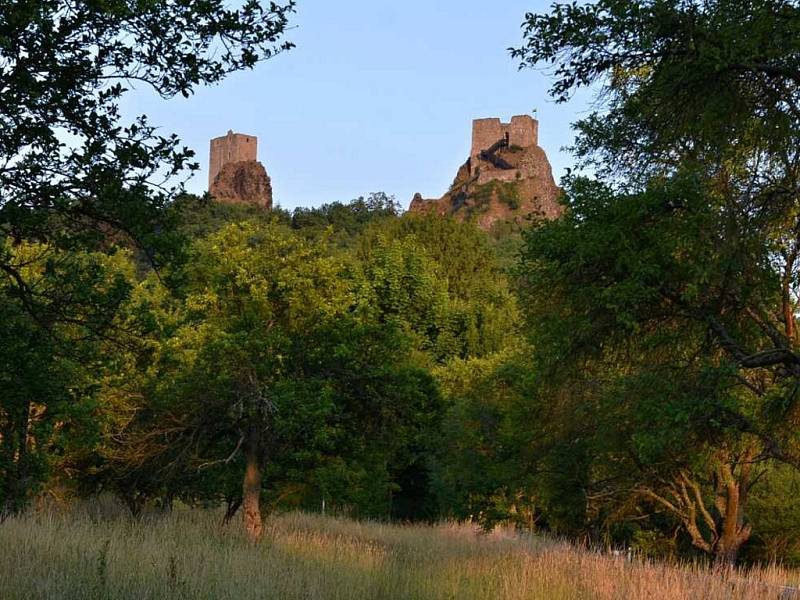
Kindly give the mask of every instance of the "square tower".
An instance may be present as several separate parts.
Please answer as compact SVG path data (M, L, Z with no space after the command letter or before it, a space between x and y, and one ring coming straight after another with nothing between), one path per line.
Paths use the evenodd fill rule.
M524 148L538 145L538 121L528 115L513 116L510 123L504 123L498 118L491 118L477 119L473 121L471 158L472 164L476 164L481 152L490 148L499 141L505 140L509 146L518 146Z
M472 136L472 146L470 155L473 164L477 164L478 157L481 152L489 148L504 137L505 133L504 125L499 118L473 119Z
M518 146L524 148L530 147L538 145L538 121L527 114L512 117L510 124L506 125L506 129L509 133L509 144L512 146Z
M229 129L227 135L210 140L209 174L209 190L217 175L224 165L234 162L257 161L257 138L250 135L235 133Z

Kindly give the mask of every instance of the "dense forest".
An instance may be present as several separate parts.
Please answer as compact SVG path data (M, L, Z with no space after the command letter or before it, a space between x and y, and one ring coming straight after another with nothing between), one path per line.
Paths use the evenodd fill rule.
M222 204L185 193L182 183L195 168L192 152L143 118L126 125L118 108L132 80L146 84L164 98L183 95L290 49L292 3L161 2L32 0L0 5L0 521L43 503L111 493L126 504L132 516L177 505L225 507L225 520L242 519L249 536L261 536L262 514L292 508L398 521L474 520L489 529L499 523L608 546L628 546L647 556L800 563L800 355L797 322L800 246L800 7L795 0L609 0L553 5L546 13L525 15L523 44L510 52L523 69L546 67L555 101L565 102L581 87L596 95L596 109L575 124L575 169L562 181L564 216L532 220L523 231L484 232L468 221L404 213L386 193L291 211Z

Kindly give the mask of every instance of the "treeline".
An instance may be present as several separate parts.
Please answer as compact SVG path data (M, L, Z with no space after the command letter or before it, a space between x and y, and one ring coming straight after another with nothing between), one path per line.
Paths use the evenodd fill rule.
M34 317L15 298L12 284L2 287L14 325L2 333L15 346L4 369L16 398L3 404L11 418L3 430L4 504L7 512L21 509L37 490L76 494L113 492L137 515L148 503L163 505L178 500L190 505L226 503L231 514L243 503L249 527L258 532L262 486L267 506L342 511L371 518L434 519L443 514L448 483L443 425L451 402L443 393L435 375L452 363L495 356L516 344L518 317L515 300L488 237L472 226L449 220L400 216L392 199L377 193L368 199L286 214L212 203L187 196L174 207L186 244L174 261L155 270L146 266L139 253L123 246L106 252L66 252L31 243L8 245L8 258L32 295L46 302L36 313L54 311L79 291L88 303L70 305L70 320L50 329L46 344ZM100 336L92 329L99 315L106 319ZM57 288L66 279L74 283L70 289ZM58 263L65 272L49 272Z
M7 282L4 293L5 383L3 440L3 503L6 514L23 509L39 494L61 499L113 492L137 515L149 507L224 505L230 518L241 509L250 532L258 536L261 512L295 508L395 520L473 519L488 527L499 523L634 547L655 556L691 552L691 531L678 512L662 508L654 482L672 470L690 493L708 494L703 475L727 444L700 416L704 407L695 396L684 398L697 384L687 366L666 380L626 370L565 364L552 342L580 337L580 322L562 314L573 309L542 272L533 280L518 273L537 271L524 262L509 265L498 257L496 241L467 222L400 213L391 197L375 193L365 200L274 213L186 197L176 204L175 221L186 245L172 263L152 269L140 253L124 246L103 252L66 252L27 242L6 248L33 296L46 301L35 314L69 306L71 317L45 334ZM800 517L792 507L800 476L769 461L753 462L755 485L745 515L759 537L751 546L752 557L792 559ZM537 228L528 237L523 257L575 227L573 217ZM546 312L524 321L517 300ZM573 298L594 304L589 282ZM668 355L662 341L634 340ZM561 257L551 268L561 271L567 263ZM608 223L598 237L608 244ZM661 326L652 335L668 336Z
M9 7L0 23L0 126L0 346L0 499L3 517L19 512L44 494L64 498L113 492L137 514L151 505L225 505L228 519L241 510L249 534L260 535L262 511L292 507L395 520L471 519L490 527L499 522L603 544L628 545L650 556L706 556L715 560L800 560L798 389L800 382L797 313L800 259L800 10L797 2L784 0L636 1L599 0L526 16L524 46L512 52L523 66L551 65L554 97L563 101L584 85L598 93L598 109L576 123L575 155L592 173L563 179L565 214L555 221L535 222L518 240L490 236L467 223L402 214L385 194L291 213L215 204L153 182L191 169L191 153L141 120L125 128L119 122L120 81L144 80L168 98L292 47L281 39L294 5L225 10L219 2L138 4L36 3Z

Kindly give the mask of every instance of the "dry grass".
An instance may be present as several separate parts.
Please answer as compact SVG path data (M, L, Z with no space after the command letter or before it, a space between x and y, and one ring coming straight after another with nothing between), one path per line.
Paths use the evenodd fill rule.
M235 528L221 529L219 513L208 511L175 511L171 515L134 521L93 509L66 514L48 513L11 519L0 525L0 599L60 598L155 598L384 599L610 599L781 598L781 586L798 583L798 573L770 567L748 571L717 572L698 566L674 566L634 561L573 548L566 544L500 531L486 535L467 525L444 524L435 527L390 525L300 514L286 514L268 519L263 541L253 546Z

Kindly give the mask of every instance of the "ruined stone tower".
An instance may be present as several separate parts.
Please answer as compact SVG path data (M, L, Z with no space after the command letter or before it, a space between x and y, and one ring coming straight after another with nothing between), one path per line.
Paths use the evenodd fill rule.
M262 164L257 161L257 137L249 135L236 133L229 130L227 135L213 139L210 143L209 174L209 192L217 201L256 204L269 209L272 204L272 195L271 182Z
M227 135L212 139L210 143L209 178L209 190L216 177L224 165L233 162L257 161L257 138L253 136L235 133L229 129Z
M502 123L499 118L473 119L472 132L472 145L470 157L473 164L477 166L481 152L489 149L498 142L502 141L506 147L515 147L526 148L538 145L538 121L527 115L513 116L510 123Z
M440 199L426 200L418 193L411 202L410 211L450 215L463 220L472 220L485 229L490 229L498 222L509 222L520 225L530 221L532 216L551 218L558 216L564 210L558 201L561 192L554 180L550 164L544 151L538 144L538 121L527 115L518 115L505 124L498 118L474 119L472 126L472 142L469 159L460 168L448 192Z

